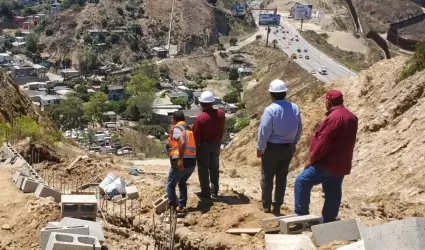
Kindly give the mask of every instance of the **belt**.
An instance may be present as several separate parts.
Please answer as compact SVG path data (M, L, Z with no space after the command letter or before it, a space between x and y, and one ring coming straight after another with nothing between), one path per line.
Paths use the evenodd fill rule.
M292 143L275 143L267 142L267 148L275 148L282 147L291 146L294 144Z

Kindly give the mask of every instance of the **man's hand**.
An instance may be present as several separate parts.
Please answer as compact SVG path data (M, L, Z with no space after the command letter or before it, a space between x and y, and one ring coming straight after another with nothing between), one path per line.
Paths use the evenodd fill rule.
M261 150L257 150L257 157L260 158L262 157L263 153Z
M183 171L184 169L183 163L183 159L179 158L177 163L177 167L179 171Z

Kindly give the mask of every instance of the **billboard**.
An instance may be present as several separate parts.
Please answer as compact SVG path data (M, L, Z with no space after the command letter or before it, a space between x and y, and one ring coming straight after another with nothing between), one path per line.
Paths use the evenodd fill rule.
M246 14L246 5L243 1L242 3L236 3L232 4L232 15L235 16L245 16Z
M304 19L302 20L307 20L311 19L312 15L312 5L296 4L294 8L294 15L293 13L294 19L299 20Z
M262 26L279 26L280 24L280 14L260 14L259 17L259 25Z

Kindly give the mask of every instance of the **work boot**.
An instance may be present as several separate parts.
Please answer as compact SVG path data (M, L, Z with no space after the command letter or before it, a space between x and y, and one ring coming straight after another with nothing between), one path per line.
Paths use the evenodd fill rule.
M280 211L280 207L273 207L272 213L276 216L280 216L281 215Z
M185 207L180 206L176 209L177 213L182 214L187 213L187 211L186 207Z
M271 209L268 207L264 207L263 210L264 213L271 213Z

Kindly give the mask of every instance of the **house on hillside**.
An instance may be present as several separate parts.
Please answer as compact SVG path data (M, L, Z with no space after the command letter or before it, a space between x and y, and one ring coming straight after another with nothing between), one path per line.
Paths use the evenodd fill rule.
M154 56L161 58L166 58L168 53L167 49L166 49L162 47L155 47L151 49L151 55Z
M66 78L71 77L71 78L80 76L81 75L80 71L79 71L75 69L64 69L60 70L60 73L62 77Z
M111 100L117 100L121 99L124 95L125 94L125 90L123 86L109 86L108 89L108 99Z
M55 14L55 13L59 13L61 9L61 4L56 1L58 0L55 0L54 3L51 4L51 12Z

